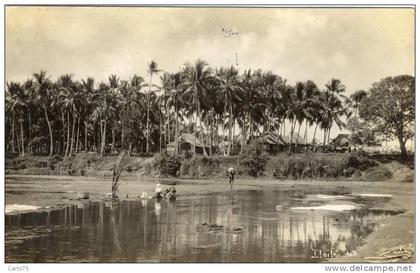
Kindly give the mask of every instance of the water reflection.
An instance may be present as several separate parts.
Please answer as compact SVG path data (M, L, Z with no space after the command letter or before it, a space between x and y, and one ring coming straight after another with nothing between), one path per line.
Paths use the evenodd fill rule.
M168 261L251 262L256 261L279 262L312 262L330 257L346 254L362 243L364 237L375 229L375 221L390 216L393 212L367 209L347 212L293 211L286 208L292 206L307 205L309 201L303 199L295 192L257 191L237 191L190 200L179 200L175 202L147 200L112 203L81 203L76 206L68 206L62 209L38 213L30 213L6 216L6 262L55 262L59 261L94 262L121 262ZM204 223L223 225L220 230L200 231L195 228Z

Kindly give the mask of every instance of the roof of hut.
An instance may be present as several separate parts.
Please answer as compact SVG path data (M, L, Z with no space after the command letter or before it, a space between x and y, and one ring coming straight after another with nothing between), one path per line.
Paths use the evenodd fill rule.
M260 143L275 145L286 145L286 144L282 139L282 138L273 132L266 132L257 138L257 141Z

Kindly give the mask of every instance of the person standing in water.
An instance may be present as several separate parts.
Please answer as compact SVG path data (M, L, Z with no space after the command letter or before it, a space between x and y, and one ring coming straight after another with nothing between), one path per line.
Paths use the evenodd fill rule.
M235 172L233 167L229 167L227 171L229 179L229 184L230 182L231 187L233 187L234 179Z
M162 189L159 183L156 185L156 187L154 197L154 198L161 199L162 197Z

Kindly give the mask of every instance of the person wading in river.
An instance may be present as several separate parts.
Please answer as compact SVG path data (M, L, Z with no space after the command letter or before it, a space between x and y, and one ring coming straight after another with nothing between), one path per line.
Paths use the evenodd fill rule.
M231 188L233 187L234 179L235 172L233 167L230 167L229 169L228 167L227 174L229 178L229 182L231 186Z

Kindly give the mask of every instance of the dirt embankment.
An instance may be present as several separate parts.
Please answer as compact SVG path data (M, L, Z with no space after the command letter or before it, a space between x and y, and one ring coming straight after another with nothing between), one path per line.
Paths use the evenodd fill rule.
M266 164L262 177L267 178L274 178L282 181L289 180L330 180L353 181L384 181L392 179L397 181L414 182L414 168L411 163L402 163L392 158L382 157L378 159L374 159L358 154L326 154L310 153L308 154L282 154L270 157ZM63 175L97 177L110 177L117 157L113 156L107 156L101 157L95 154L80 153L72 157L61 157L57 155L50 157L37 157L33 156L19 157L6 160L6 174L53 175ZM240 177L252 178L247 173L246 167L242 165L240 157L209 156L211 157L197 156L195 157L182 159L178 170L173 171L179 178L200 179L224 178L226 175L225 170L229 167L234 167ZM129 175L155 177L162 177L162 156L157 154L152 157L133 157L125 156L122 163L124 175Z

